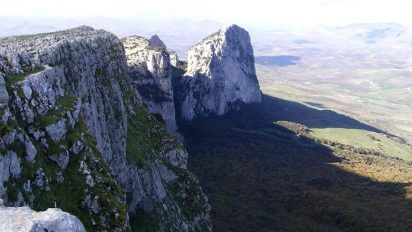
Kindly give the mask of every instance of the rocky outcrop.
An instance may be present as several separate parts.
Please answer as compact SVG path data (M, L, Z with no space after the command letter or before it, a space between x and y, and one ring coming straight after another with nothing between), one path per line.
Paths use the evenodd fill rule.
M180 61L177 53L173 51L169 53L170 57L170 62L172 66L176 68L180 68L184 69L183 64L185 62Z
M145 106L146 106L150 113L158 115L165 123L168 130L177 135L177 128L176 124L174 100L171 78L172 70L170 58L165 45L156 34L149 39L138 36L133 36L122 39L122 41L126 54L128 66L128 74L132 81L134 89L137 89Z
M126 231L131 225L132 230L161 231L207 231L211 229L209 215L210 206L195 177L186 171L187 152L154 116L148 113L143 104L146 100L141 90L134 87L134 77L129 77L125 52L122 44L117 37L110 33L88 27L82 27L60 32L18 37L0 38L0 73L4 78L9 99L7 103L0 104L1 110L0 165L5 168L0 174L0 180L5 187L0 190L0 196L4 197L8 206L30 205L34 210L44 210L55 205L79 218L88 231ZM140 73L145 78L160 79L156 83L167 88L168 83L162 84L169 74L162 69L168 61L161 61L163 54L153 54L148 71ZM155 37L151 43L161 46ZM143 59L151 59L146 55L142 55ZM154 48L159 51L165 48Z
M232 109L236 108L238 103L247 103L260 102L261 98L261 94L255 70L253 50L248 32L236 25L222 29L206 38L190 49L189 53L187 70L183 78L179 79L180 85L178 100L180 115L185 119L190 120L199 115L206 115L210 113L221 115Z
M114 115L114 110L122 108L121 101L114 107L106 106L105 99L118 100L122 97L115 88L104 88L106 82L110 82L109 77L120 75L125 68L125 60L122 47L117 38L111 34L103 31L96 31L88 26L60 32L36 35L2 38L0 44L0 71L5 80L5 84L9 97L7 104L3 104L0 111L2 120L0 127L1 132L0 145L2 165L6 170L0 178L3 188L0 195L8 206L19 206L28 205L37 210L45 210L56 205L66 211L78 216L88 230L100 230L123 231L130 228L126 209L125 195L108 164L119 163L122 158L113 154L115 149L113 144L120 141L109 137L108 131L121 137L121 132L112 130L113 127L126 128L126 122L121 120L102 126L101 122ZM109 74L105 77L99 76L99 70L104 70ZM98 116L99 111L105 116Z
M165 44L164 43L157 35L153 35L148 41L148 46L152 48L159 48L167 52L167 49Z
M83 225L79 219L74 216L60 210L56 208L50 208L45 211L41 212L37 212L32 210L28 207L5 207L0 205L0 231L7 232L33 232L56 231L84 232L86 231Z
M0 73L0 104L7 104L9 99L9 96L5 86L5 82L3 77Z

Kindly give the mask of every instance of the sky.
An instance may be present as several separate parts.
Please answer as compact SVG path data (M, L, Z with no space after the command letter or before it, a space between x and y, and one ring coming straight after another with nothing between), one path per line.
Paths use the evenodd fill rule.
M27 17L67 18L82 17L104 17L122 19L137 19L147 16L155 17L161 19L173 18L199 20L208 20L226 23L271 24L303 24L342 25L356 23L390 23L412 24L412 1L406 0L255 0L249 1L235 0L148 0L72 0L68 1L48 0L1 0L0 16L12 18Z

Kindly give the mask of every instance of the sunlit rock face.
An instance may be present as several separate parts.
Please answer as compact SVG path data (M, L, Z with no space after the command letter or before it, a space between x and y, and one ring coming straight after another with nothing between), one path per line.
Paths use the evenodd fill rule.
M134 87L134 76L129 77L128 62L122 42L114 35L108 32L84 26L63 31L43 34L0 38L0 195L8 206L29 206L35 210L43 210L56 206L78 217L88 231L128 231L132 228L147 231L199 231L211 231L210 206L196 178L186 170L187 153L183 145L176 140L156 117L148 113L144 103L142 91ZM135 58L149 64L148 72L142 72L143 79L159 79L159 89L171 91L164 79L171 78L166 69L170 65L159 38L141 41L149 46L150 42L160 52ZM174 119L174 108L170 107L171 115Z
M190 49L188 59L187 70L180 82L184 93L180 98L181 102L180 111L182 117L189 120L199 115L204 115L210 113L221 115L232 109L236 108L238 103L247 103L260 102L261 98L261 93L255 70L253 50L248 32L239 26L233 25L215 32Z
M86 232L85 228L79 219L72 215L68 213L64 212L57 208L50 208L45 211L36 212L32 210L28 207L8 207L0 206L0 231L11 232L34 232L53 231L82 232Z

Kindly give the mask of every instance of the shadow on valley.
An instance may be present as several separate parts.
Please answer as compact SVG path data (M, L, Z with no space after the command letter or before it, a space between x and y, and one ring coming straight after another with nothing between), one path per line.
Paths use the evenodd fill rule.
M215 231L366 231L409 231L412 227L412 202L405 199L405 184L377 182L344 170L334 165L347 161L334 155L331 149L310 139L299 136L271 122L281 120L297 122L310 126L344 126L350 128L375 129L342 115L327 111L321 111L299 104L272 97L264 96L261 104L247 105L238 111L229 113L223 116L211 116L207 118L199 118L191 122L179 122L180 130L185 137L189 156L189 169L197 175L212 205L212 218ZM318 125L316 120L324 121Z
M361 129L381 133L386 133L372 126L365 124L347 116L335 112L330 110L320 110L303 105L299 103L265 95L262 95L262 104L258 107L249 107L250 113L252 114L260 112L262 119L257 121L265 122L278 121L290 121L301 124L311 128L336 128L357 129ZM316 103L308 102L306 103L315 107L323 108L323 105ZM265 111L262 115L262 110Z

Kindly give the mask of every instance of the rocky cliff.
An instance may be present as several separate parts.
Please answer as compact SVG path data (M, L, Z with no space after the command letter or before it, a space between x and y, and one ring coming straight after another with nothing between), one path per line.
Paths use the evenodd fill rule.
M113 34L85 26L60 32L23 36L0 38L0 198L4 199L7 206L29 206L35 210L44 210L56 206L78 217L88 231L211 231L210 206L196 178L186 170L188 154L182 144L177 141L176 113L189 120L197 116L212 113L220 115L238 107L238 103L260 102L261 95L255 72L253 53L248 32L234 24L206 38L190 50L188 64L179 60L176 53L167 51L165 44L156 35L148 39L137 36L128 37L121 41Z
M126 54L128 66L128 74L132 81L134 89L137 89L141 96L144 104L151 114L158 114L165 123L168 130L176 135L177 130L175 114L174 98L171 79L172 70L170 57L165 45L156 34L149 39L138 36L133 36L122 39Z
M129 71L123 46L117 37L107 32L86 27L52 33L4 38L0 38L0 132L0 194L8 206L28 205L38 211L56 206L80 218L88 231L124 231L130 229L148 231L207 231L211 229L209 217L210 206L195 177L186 171L187 154L183 146L170 135L159 121L148 113L143 105L144 101L152 112L144 93L133 85L135 77L128 77ZM157 78L167 78L168 73L161 69L161 53L152 54L159 66L148 67L148 72L140 74L145 78L151 78L154 73ZM148 45L165 50L155 37ZM163 86L159 79L159 86Z
M188 59L187 70L183 77L179 79L179 95L177 95L179 106L179 112L182 117L189 120L199 115L206 115L210 113L221 115L232 109L236 108L238 103L247 103L260 102L261 98L261 94L255 70L253 50L248 32L236 25L232 25L217 32L209 36L190 49Z

